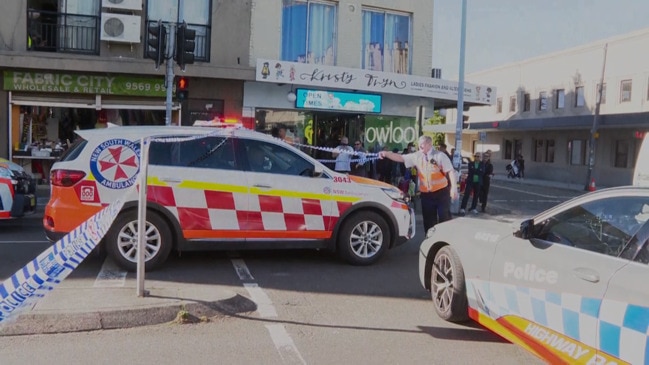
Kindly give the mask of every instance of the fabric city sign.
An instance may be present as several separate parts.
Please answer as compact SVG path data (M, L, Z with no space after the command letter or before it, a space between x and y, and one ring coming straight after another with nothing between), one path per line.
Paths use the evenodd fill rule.
M257 59L256 72L256 81L278 83L286 83L316 87L328 87L341 89L426 97L448 100L457 100L458 92L458 82L396 73L390 73L359 69L273 60L263 59ZM488 105L493 104L496 98L496 88L489 86L465 83L464 92L465 101L475 103Z
M4 71L4 91L22 91L35 92L58 93L98 94L111 95L142 96L163 97L167 94L163 78L157 78L121 75L108 75L80 74L48 72L14 71Z

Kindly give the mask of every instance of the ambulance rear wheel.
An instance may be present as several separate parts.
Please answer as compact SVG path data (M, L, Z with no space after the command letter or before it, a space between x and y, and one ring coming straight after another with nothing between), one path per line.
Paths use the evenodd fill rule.
M338 239L338 251L342 259L353 265L370 265L378 261L388 248L391 239L390 235L390 231L385 219L375 212L367 211L363 211L350 216L343 224Z
M138 219L136 210L131 210L119 215L113 224L106 237L105 243L108 255L121 267L129 271L136 271L137 267L138 251ZM146 219L145 238L145 270L152 270L157 268L165 262L172 248L171 233L167 222L156 213L151 211L147 211Z

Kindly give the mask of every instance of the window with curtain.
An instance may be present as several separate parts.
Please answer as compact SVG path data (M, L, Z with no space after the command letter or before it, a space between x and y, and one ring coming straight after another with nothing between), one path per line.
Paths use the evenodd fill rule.
M337 9L336 3L328 1L294 0L283 0L282 17L282 33L281 56L282 60L296 62L327 65L335 65L336 37L336 13Z
M411 38L411 15L407 14L388 12L376 10L363 10L362 21L362 43L361 45L362 63L361 67L364 69L396 73L410 74L411 70L411 55L410 57L412 43Z
M211 22L211 0L198 0L184 1L182 20L179 8L180 0L156 0L154 1L147 1L147 22L154 22L161 20L166 23L186 22L189 28L196 31L195 45L195 49L194 53L196 61L201 61L205 62L209 61Z

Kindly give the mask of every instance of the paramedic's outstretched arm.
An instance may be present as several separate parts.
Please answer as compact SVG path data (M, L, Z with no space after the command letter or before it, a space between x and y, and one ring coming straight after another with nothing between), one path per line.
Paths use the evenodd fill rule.
M458 178L456 170L452 169L448 172L448 176L451 183L450 195L452 200L456 200L459 196L457 184Z
M380 151L379 154L379 158L387 158L394 161L403 163L405 161L404 160L403 156L397 153L392 152L388 151Z

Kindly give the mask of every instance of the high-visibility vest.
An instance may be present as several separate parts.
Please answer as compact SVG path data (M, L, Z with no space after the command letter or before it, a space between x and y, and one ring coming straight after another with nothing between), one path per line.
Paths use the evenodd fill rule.
M419 183L419 189L422 193L438 191L448 186L448 181L444 173L439 165L430 161L434 160L428 160L424 154L420 153L417 157L417 164L416 164Z

